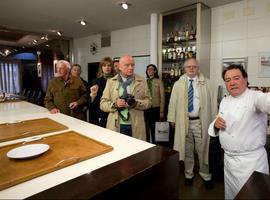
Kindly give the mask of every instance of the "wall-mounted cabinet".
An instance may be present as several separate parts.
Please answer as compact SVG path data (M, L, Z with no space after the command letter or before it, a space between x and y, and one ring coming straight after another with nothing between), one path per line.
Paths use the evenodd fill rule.
M162 14L160 18L160 30L161 34L159 36L159 69L162 73L162 78L164 83L166 95L166 102L168 105L171 90L175 81L184 73L183 64L186 59L194 57L199 60L200 70L207 78L210 74L210 49L211 27L211 9L200 3L198 3L186 7Z

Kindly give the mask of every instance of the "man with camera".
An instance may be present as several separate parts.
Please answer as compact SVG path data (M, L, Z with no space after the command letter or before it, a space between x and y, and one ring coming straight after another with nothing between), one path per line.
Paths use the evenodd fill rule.
M146 140L145 126L144 117L144 110L145 110L151 107L151 97L150 97L146 81L145 79L135 74L134 73L135 63L133 57L129 55L124 55L126 56L121 57L119 63L119 73L115 76L108 80L101 99L100 106L101 110L105 112L109 112L107 123L106 127L111 130L119 132L123 134L137 138L142 140Z

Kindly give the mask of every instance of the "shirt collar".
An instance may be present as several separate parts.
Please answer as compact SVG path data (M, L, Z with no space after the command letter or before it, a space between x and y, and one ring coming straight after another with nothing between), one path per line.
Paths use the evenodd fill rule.
M196 74L196 76L192 78L188 77L188 81L192 80L191 79L195 82L198 80L198 76Z

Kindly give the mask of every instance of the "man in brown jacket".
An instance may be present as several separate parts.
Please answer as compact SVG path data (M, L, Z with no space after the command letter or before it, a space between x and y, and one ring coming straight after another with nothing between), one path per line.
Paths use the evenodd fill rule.
M70 63L64 60L59 60L56 66L59 77L54 78L49 82L45 98L44 100L45 106L52 114L57 113L62 113L85 121L85 116L83 110L83 106L87 101L87 92L85 87L83 83L80 78L76 77L70 75L70 67L71 69Z
M147 84L145 79L139 76L134 74L134 69L135 65L133 57L128 55L126 55L120 58L119 67L120 73L108 80L100 103L100 108L105 112L109 112L107 123L107 128L111 130L119 132L142 140L146 140L145 128L144 115L144 110L149 108L151 105L151 98L149 95Z

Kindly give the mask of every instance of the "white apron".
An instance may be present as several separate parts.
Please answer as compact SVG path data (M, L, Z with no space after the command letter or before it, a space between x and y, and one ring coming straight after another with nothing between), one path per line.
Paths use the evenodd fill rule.
M231 199L235 198L235 197L242 187L254 171L263 172L261 173L269 174L269 169L267 155L265 148L262 147L258 149L250 152L238 153L233 153L225 151L224 158L224 170L225 192L225 199Z

